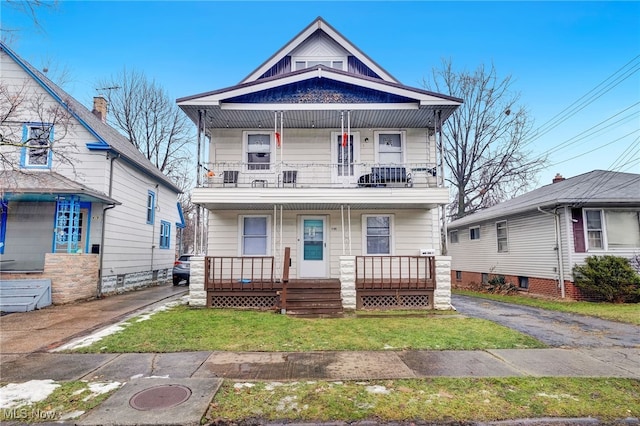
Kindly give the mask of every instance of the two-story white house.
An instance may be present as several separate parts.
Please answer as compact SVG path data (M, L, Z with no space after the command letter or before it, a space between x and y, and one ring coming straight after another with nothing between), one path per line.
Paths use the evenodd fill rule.
M185 225L176 199L181 190L147 160L124 136L106 124L107 105L103 98L94 98L93 112L82 105L8 47L0 42L0 77L2 120L0 127L2 134L0 176L0 265L2 282L17 278L44 277L51 280L53 304L86 299L123 291L171 279L171 270L175 257L176 229Z
M242 306L269 307L279 300L290 313L299 308L293 304L293 295L300 286L309 287L306 297L320 314L325 304L317 289L336 283L339 303L346 308L450 308L448 277L439 289L435 282L436 256L441 255L439 211L450 199L440 175L436 138L442 124L463 100L403 85L322 19L318 18L235 86L178 99L177 103L198 127L198 140L207 145L208 157L201 167L202 184L193 190L192 201L206 209L208 238L204 288L198 286L192 261L191 293L193 302L213 306ZM448 267L448 258L442 257L440 266Z

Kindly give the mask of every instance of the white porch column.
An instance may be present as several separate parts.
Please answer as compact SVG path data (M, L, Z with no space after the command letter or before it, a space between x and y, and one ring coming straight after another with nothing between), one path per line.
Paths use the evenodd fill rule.
M348 310L355 310L356 308L355 267L355 256L340 256L339 260L340 264L340 272L341 294L343 309Z
M189 297L189 306L194 307L206 307L206 298L207 294L205 288L205 278L204 274L205 264L205 258L201 256L193 256L190 261L190 274Z
M438 310L448 310L452 308L451 301L451 256L435 256L435 270L436 288L434 292L434 308Z

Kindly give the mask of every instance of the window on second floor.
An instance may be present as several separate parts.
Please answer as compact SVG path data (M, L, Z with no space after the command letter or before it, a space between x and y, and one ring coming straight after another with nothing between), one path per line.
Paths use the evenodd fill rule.
M148 191L147 201L146 212L146 223L149 224L154 224L155 206L155 193L152 191Z
M245 146L247 169L250 170L269 170L271 161L272 150L271 135L265 132L246 133Z
M376 133L377 141L378 162L383 165L404 164L404 144L403 142L404 136L403 132L379 132L381 133Z
M476 227L469 228L469 239L472 240L479 240L480 238L480 227L478 226Z
M171 226L169 222L165 221L161 221L160 228L160 239L159 244L161 249L169 249L170 247L170 240Z
M497 247L497 251L500 253L504 252L508 252L508 240L507 221L501 221L496 223Z
M21 167L26 168L51 168L52 154L51 146L53 141L53 134L54 130L52 125L45 123L28 123L23 125L23 136L22 140L24 145L21 154Z

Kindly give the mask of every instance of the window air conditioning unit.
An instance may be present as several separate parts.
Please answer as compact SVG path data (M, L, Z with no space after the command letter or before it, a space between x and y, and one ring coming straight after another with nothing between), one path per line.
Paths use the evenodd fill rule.
M434 256L435 254L435 249L427 249L423 248L419 250L419 255L422 256Z

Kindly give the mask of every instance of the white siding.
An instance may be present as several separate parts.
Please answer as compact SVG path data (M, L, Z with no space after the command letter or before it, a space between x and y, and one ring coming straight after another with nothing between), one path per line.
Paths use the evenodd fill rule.
M477 224L456 228L450 228L449 233L457 228L459 243L449 244L449 254L452 258L452 270L557 279L558 275L558 265L556 249L554 220L552 216L537 212L532 214L513 216L480 223L480 240L469 240L469 228L479 225ZM508 252L498 254L497 247L496 221L507 220L508 238Z
M363 255L363 244L362 219L364 215L393 215L392 255L418 255L420 248L432 248L433 235L432 216L430 211L417 210L373 211L351 210L351 255ZM339 257L349 253L348 226L349 221L346 207L344 213L344 235L342 224L341 211L284 211L282 222L282 248L290 247L292 262L290 277L294 278L298 276L297 263L299 238L299 221L301 216L327 216L327 240L330 276L335 278L339 277ZM263 214L273 218L273 211L252 211L245 212L229 211L209 211L207 256L240 256L239 216L244 214L257 215ZM281 268L279 236L276 234L276 261ZM276 226L280 233L279 211ZM346 239L344 246L346 253L343 253L343 234ZM269 246L269 255L272 254L272 246Z
M123 204L107 211L104 259L105 275L113 275L170 268L175 258L176 224L178 217L175 193L162 185L158 185L152 179L120 160L116 160L114 164L113 197ZM160 249L159 244L160 226L161 220L171 223L171 244L169 249ZM146 223L148 190L155 193L156 210L153 225Z

